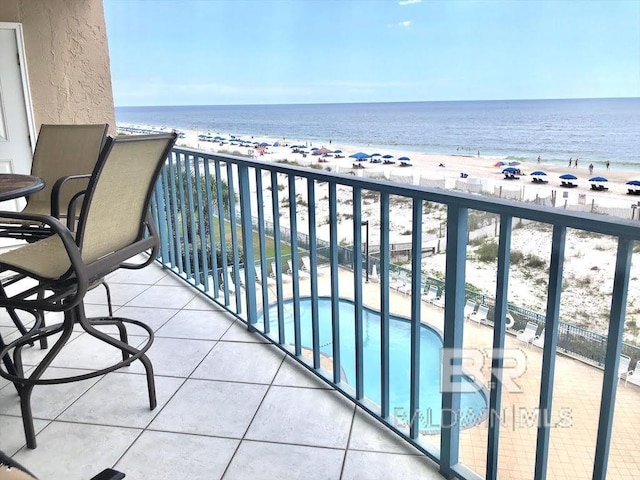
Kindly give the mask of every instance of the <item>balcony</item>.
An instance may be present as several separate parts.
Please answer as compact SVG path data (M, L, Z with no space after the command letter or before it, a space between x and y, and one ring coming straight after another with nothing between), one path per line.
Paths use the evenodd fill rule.
M164 243L158 264L134 275L115 273L109 280L121 310L154 326L157 338L150 352L158 378L159 408L145 411L144 380L137 366L87 383L36 390L34 402L40 446L35 451L25 451L13 387L0 383L0 446L45 478L87 478L106 466L114 466L135 478L174 478L204 467L207 478L315 478L357 478L367 471L380 478L457 476L462 479L492 478L636 478L640 473L640 460L633 454L640 425L637 407L640 389L617 378L621 352L640 361L636 347L622 342L634 240L640 239L637 223L440 190L434 190L175 148L159 182L152 208ZM567 239L577 231L602 235L616 243L607 335L594 334L562 318L562 281ZM509 302L510 248L516 220L547 228L546 311L530 312ZM470 210L495 216L498 242L493 296L466 289ZM391 262L390 228L392 205L401 201L411 214L410 264ZM447 266L444 280L426 272L424 242L436 204L446 219L439 249ZM55 368L73 368L75 358L89 356L91 369L108 360L109 352L96 350L80 334ZM424 410L424 375L433 370L452 381L446 390L437 382L437 419ZM463 423L459 414L467 394L458 378L465 377L487 404ZM438 333L450 365L426 359L431 350L420 341L426 328ZM537 322L540 347L519 341L514 333L531 320ZM489 308L486 321L465 320L464 303L470 299ZM88 314L104 312L104 299L100 289L90 292ZM391 332L400 321L407 347L399 350ZM429 286L436 286L441 302L427 302L422 297ZM368 252L369 235L378 237L379 253ZM405 285L392 287L392 279L404 279ZM346 315L340 299L352 307ZM320 219L321 201L328 214ZM368 361L372 346L375 368ZM507 314L515 323L507 329Z

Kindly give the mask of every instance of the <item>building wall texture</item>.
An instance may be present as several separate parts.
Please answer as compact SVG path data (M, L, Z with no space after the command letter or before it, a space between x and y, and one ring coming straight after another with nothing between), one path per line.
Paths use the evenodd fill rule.
M102 0L0 0L0 21L21 23L23 27L28 70L36 127L36 131L42 123L109 123L113 134L115 130L115 117L106 27Z

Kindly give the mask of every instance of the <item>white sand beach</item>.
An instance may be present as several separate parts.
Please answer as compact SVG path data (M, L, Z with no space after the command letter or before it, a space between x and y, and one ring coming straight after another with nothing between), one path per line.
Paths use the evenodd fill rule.
M334 172L347 173L399 182L482 193L550 205L554 194L557 207L608 213L630 219L640 198L627 193L627 181L640 176L640 172L621 171L612 165L610 170L595 169L590 176L586 162L581 162L577 168L546 163L522 163L516 166L523 172L519 180L506 180L502 172L505 166L497 167L499 159L492 157L457 155L439 155L382 149L372 146L363 151L369 154L393 155L396 164L360 162L348 157L361 149L347 145L312 145L332 150L341 149L343 158L323 157L312 155L308 144L306 156L293 152L289 145L306 145L304 140L286 140L282 146L268 146L261 154L257 149L233 145L228 142L204 142L198 140L198 132L188 131L178 141L179 145L205 151L245 155L252 154L257 161L274 162L290 161L302 165L318 164ZM561 316L563 320L603 334L607 332L616 250L615 239L589 233L570 231L567 238ZM550 255L551 229L548 225L516 223L512 239L512 252L520 252L525 261L516 264L512 261L509 290L509 302L544 314L546 305L547 269ZM497 230L493 219L486 215L476 215L471 236L466 269L467 282L488 295L495 295L496 264L479 262L474 253L479 245L497 240ZM297 230L304 232L308 229L306 204L315 207L317 233L320 238L329 239L327 187L317 186L315 199L309 201L304 185L295 186L299 201ZM410 242L411 209L407 201L397 198L391 202L390 239L392 243ZM627 340L638 340L640 336L634 322L640 319L640 267L634 262L629 290L627 313ZM423 241L443 250L444 241L441 237L446 220L446 209L435 206L424 217ZM377 245L379 237L379 207L375 198L369 198L363 192L362 219L370 220L370 245ZM437 253L423 257L423 270L429 275L442 278L445 270L445 254ZM349 215L339 214L339 242L348 244L353 241L353 224ZM606 191L593 191L587 179L598 175L606 177ZM559 176L566 173L575 174L576 188L562 188ZM352 200L352 191L347 188L338 188L338 200L349 204ZM546 184L533 183L530 173L537 170L546 172ZM281 225L288 225L289 208L280 207ZM407 155L411 160L411 167L400 167L397 159ZM542 260L542 268L529 268L526 259ZM277 139L257 137L251 140L273 144ZM264 202L270 205L270 189L264 189ZM286 189L278 193L281 200L288 195ZM356 162L365 168L352 168Z

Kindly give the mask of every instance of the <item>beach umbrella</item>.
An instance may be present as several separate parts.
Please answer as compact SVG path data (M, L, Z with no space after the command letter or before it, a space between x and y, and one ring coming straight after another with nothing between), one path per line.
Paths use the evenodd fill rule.
M513 161L509 162L509 165L512 166L516 166L520 165L521 162L517 161Z
M567 174L560 175L559 178L565 180L577 180L577 177L574 175L570 173L565 173Z
M309 150L314 151L315 151L319 149L319 147L313 147Z
M631 180L625 183L628 185L635 186L640 186L640 180Z
M519 172L519 169L518 169L514 167L508 167L504 169L503 169L502 173L515 174Z
M410 162L412 160L408 157L404 156L397 159L400 161L406 162Z
M608 181L607 178L601 176L597 176L589 179L589 182L606 182Z
M322 148L318 148L313 151L312 155L324 155L329 154L334 152L330 150L325 147L320 147Z
M547 174L543 171L535 171L530 174L530 175L535 176L546 176Z
M266 142L263 142L258 145L262 147L266 147L270 146L270 144Z
M382 155L379 153L373 153L375 154L371 154L370 157L377 157Z
M340 154L343 153L342 150L336 150L332 153Z
M279 147L280 145L278 141L277 141L272 145L275 147Z
M360 161L370 158L370 155L367 154L363 152L358 152L349 156L349 158L354 158Z
M394 158L394 156L390 154L386 154L385 156L384 154L382 158L385 159L389 159Z
M499 161L494 164L495 167L499 167L503 166L507 164L508 163L503 161Z

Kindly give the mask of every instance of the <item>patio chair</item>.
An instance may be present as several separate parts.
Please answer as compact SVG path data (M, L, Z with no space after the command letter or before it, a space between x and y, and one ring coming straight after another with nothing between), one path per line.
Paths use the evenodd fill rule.
M631 374L630 367L631 359L628 355L621 354L620 356L618 370L618 382L621 378L625 378L625 383L627 378Z
M302 267L301 269L307 272L310 272L311 267L310 262L310 257L308 256L303 256L302 258L301 256Z
M40 129L32 161L31 174L42 179L46 183L43 189L28 196L26 205L21 212L25 214L53 215L57 218L67 218L72 228L77 212L78 200L88 184L88 179L94 168L106 137L109 124L67 125L43 124ZM0 237L31 242L41 239L52 234L52 230L40 222L16 221L6 218L0 218ZM22 335L28 331L14 311L7 311ZM111 296L107 283L97 281L95 285L101 284L106 288L107 302L110 315L112 314ZM41 343L42 349L47 347L46 338ZM69 210L75 212L69 216Z
M482 304L478 306L477 311L470 315L469 319L476 322L480 324L483 322L487 322L487 320L489 308L487 305L482 305Z
M627 383L631 383L635 385L640 386L640 360L636 362L635 369L631 371L627 372L627 374L625 377L625 387Z
M530 321L526 323L525 329L517 332L516 338L522 342L530 346L530 345L535 338L537 332L538 324Z
M291 259L290 259L288 260L287 261L288 270L286 273L290 275L293 275L294 270L293 263ZM309 278L309 273L297 267L299 279L300 278Z
M430 285L427 291L421 296L422 300L430 303L434 301L438 296L438 287L434 285Z
M477 306L476 302L475 302L471 300L467 300L464 307L464 317L465 319L470 318L470 317L475 311Z
M260 284L262 283L262 270L260 266L256 266L255 268L256 278L256 282ZM274 278L270 277L272 276L267 276L267 285L271 285L276 283Z
M445 307L445 302L444 287L443 289L439 296L437 296L432 300L432 304L438 307L443 308Z
M79 217L77 232L73 232L52 216L5 212L1 214L7 218L45 223L54 234L33 243L26 244L0 255L0 273L16 275L10 290L0 287L0 307L29 311L64 312L62 322L43 328L34 328L27 334L8 344L0 353L0 357L12 353L16 374L0 369L0 376L14 383L19 395L27 447L36 448L36 440L31 409L31 394L34 386L74 382L96 377L129 365L139 359L146 372L150 410L156 407L155 387L152 364L145 354L153 343L153 330L143 322L121 317L86 318L83 299L94 279L100 279L120 268L140 268L154 261L159 245L157 233L148 213L152 193L161 168L176 139L177 134L121 137L107 140L87 188ZM85 373L53 378L46 374L48 368L64 348L75 329L82 329L86 334L116 349L122 356L122 360L109 366ZM33 369L23 369L22 349L26 344L59 333L53 345ZM135 340L136 348L128 343L127 323L143 329L149 337L145 341ZM143 264L126 264L130 258L150 250L151 254ZM119 338L113 337L97 328L111 325L117 327ZM82 368L81 358L77 358L78 368Z
M545 332L545 328L543 328L540 334L535 336L531 343L532 345L542 349L544 348Z

